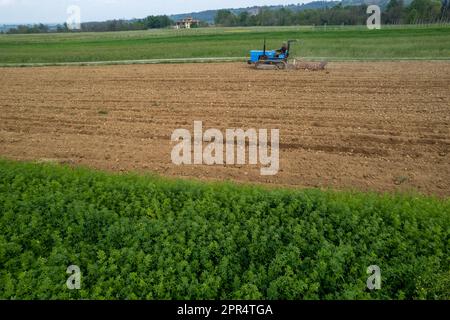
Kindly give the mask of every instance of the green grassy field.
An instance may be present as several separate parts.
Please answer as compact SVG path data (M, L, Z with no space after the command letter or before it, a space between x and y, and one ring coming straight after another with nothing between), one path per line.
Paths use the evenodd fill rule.
M101 33L16 35L0 35L0 64L82 62L182 58L227 57L246 57L250 49L262 49L262 41L267 38L269 48L278 48L283 40L292 39L300 39L302 43L293 49L293 55L311 58L326 58L330 60L363 59L450 59L450 26L433 26L427 27L405 26L387 27L380 30L369 30L364 27L289 27L239 28L214 28L183 30L159 30Z
M80 168L76 169L46 164L20 163L0 160L0 299L316 299L450 299L449 239L450 233L450 201L415 195L383 195L371 193L327 192L316 190L274 190L220 183L201 183L164 179L150 176L114 175ZM367 266L376 265L381 268L381 290L371 291L366 288ZM68 290L66 268L75 264L81 268L81 290Z

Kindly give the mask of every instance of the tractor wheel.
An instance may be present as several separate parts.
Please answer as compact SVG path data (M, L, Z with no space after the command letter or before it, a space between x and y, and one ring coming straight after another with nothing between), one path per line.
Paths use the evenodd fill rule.
M287 69L287 63L283 61L284 62L280 62L276 64L276 65L279 70L283 70Z
M256 62L255 65L255 69L260 70L277 70L278 68L277 64L275 64L271 62Z

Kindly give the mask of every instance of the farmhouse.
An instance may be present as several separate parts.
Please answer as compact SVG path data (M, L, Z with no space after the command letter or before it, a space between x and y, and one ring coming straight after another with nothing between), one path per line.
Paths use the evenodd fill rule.
M192 18L193 17L189 17L184 19L183 19L176 22L176 24L175 28L178 29L189 29L194 26L198 26L198 25L200 21Z

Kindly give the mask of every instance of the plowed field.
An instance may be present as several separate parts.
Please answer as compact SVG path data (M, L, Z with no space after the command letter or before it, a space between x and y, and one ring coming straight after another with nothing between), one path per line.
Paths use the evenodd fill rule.
M240 63L81 67L0 68L0 156L12 159L50 161L82 165L114 171L150 171L169 176L235 181L299 187L326 187L377 191L416 190L422 193L450 196L450 62L349 62L329 64L326 71L256 71ZM202 120L204 128L280 129L280 172L275 176L261 176L257 166L174 166L170 157L173 145L169 138L175 129L186 128L193 132L193 122Z

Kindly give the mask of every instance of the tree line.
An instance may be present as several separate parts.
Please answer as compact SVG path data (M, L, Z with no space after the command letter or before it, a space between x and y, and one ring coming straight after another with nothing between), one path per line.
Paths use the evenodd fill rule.
M159 16L149 16L143 19L127 20L112 20L101 22L87 22L81 24L81 32L96 32L119 31L124 31L141 30L165 28L174 25L174 21L166 15L161 15ZM8 30L7 33L12 34L35 33L58 32L68 32L72 31L70 27L66 22L64 24L56 26L56 29L51 30L48 26L41 24L29 26L25 25L20 25L15 28Z
M300 11L294 11L287 8L273 9L263 8L256 14L251 14L246 11L236 14L229 10L218 10L215 19L215 25L224 27L243 26L280 26L303 25L362 25L366 23L368 16L367 11L367 5L351 6L345 6L339 4L331 8L311 9ZM389 24L411 24L445 22L450 22L450 0L413 0L409 6L405 5L403 0L391 0L382 11L382 23ZM90 32L121 31L141 30L165 28L172 26L176 23L166 15L150 16L142 19L128 20L112 20L101 22L93 22L81 23L81 32ZM68 32L72 31L66 23L53 29L44 24L28 25L20 25L6 32L12 34L59 32ZM207 22L201 22L199 26L203 27L208 26Z
M229 10L219 10L215 17L215 25L226 27L239 26L279 26L302 25L358 25L365 24L368 18L367 9L367 5L351 6L345 6L339 4L331 8L311 9L295 12L286 8L282 8L277 10L262 9L256 14L251 14L245 11L238 14L235 14ZM427 23L446 22L450 21L450 0L413 0L409 6L405 5L403 0L391 0L384 9L382 15L382 22L388 24L408 24Z

